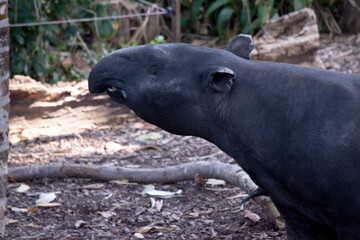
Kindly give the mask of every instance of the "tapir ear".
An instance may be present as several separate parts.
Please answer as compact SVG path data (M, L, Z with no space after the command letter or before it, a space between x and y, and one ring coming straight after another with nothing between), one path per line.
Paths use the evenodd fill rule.
M233 79L236 76L234 72L230 69L225 67L219 66L211 66L207 71L207 80L210 90L224 93L228 92L232 89L233 83Z
M250 52L254 49L254 45L250 44L252 43L252 37L249 35L243 34L239 34L233 39L225 49L227 51L231 52L236 55L242 58L244 58L250 60Z

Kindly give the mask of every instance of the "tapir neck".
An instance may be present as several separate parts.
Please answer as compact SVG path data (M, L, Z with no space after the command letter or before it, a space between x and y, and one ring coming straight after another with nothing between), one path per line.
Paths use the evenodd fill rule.
M292 145L297 136L293 134L294 128L297 133L313 130L303 129L303 123L314 119L314 122L321 123L317 116L327 114L319 112L327 109L324 103L332 102L334 96L345 99L358 97L353 92L355 87L360 89L358 76L348 74L332 73L320 70L284 64L242 60L236 69L236 77L231 92L225 97L216 99L210 106L213 124L212 134L206 139L212 142L236 160L245 169L259 169L250 167L255 161L263 167L275 172L280 164L293 164L286 160L289 155L293 155L297 145ZM320 128L322 127L309 125L308 128ZM295 169L297 166L286 166L290 169Z
M205 138L215 144L225 152L237 160L243 168L247 168L249 158L254 158L260 161L266 161L266 158L271 158L278 154L277 149L281 149L280 145L285 143L279 138L286 137L287 116L288 102L285 98L287 89L287 82L282 82L284 78L279 78L277 74L281 74L281 69L276 69L263 62L257 62L242 60L241 67L237 67L236 77L232 91L225 97L220 97L216 99L211 103L212 125L212 129L209 129L210 133Z

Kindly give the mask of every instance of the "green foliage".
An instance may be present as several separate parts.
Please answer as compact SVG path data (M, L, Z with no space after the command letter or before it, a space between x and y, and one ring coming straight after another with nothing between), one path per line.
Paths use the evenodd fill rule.
M120 23L115 20L70 24L50 25L16 28L10 28L10 70L12 75L17 74L29 75L35 79L52 83L59 81L76 80L86 77L85 73L79 72L69 65L63 64L65 59L79 50L83 52L83 57L90 66L92 65L111 50L109 43L122 47L139 45L137 41L126 44L116 41L111 42ZM199 33L204 27L210 31L204 34L217 34L223 38L240 33L254 34L267 22L271 19L305 7L311 7L313 0L251 0L182 0L181 26L188 31ZM118 14L112 6L110 1L84 0L38 0L34 1L22 0L10 0L8 4L10 23L20 23L82 18L90 18L96 16L105 16ZM98 41L93 42L87 41L85 37L81 38L87 32L92 32L92 41L95 36ZM150 44L162 43L166 40L160 35L151 41ZM318 0L320 4L329 5L337 0ZM164 5L170 5L170 0L166 0ZM84 46L83 38L90 47ZM158 1L152 0L155 4Z
M164 36L160 35L154 38L154 39L150 41L150 44L156 44L165 43L166 42Z
M113 21L99 21L77 24L44 25L40 26L15 28L11 28L10 33L10 70L12 74L19 74L28 75L38 80L49 82L63 81L68 80L78 80L86 76L83 74L67 67L63 67L61 63L65 58L53 52L65 51L69 53L73 53L81 47L77 34L82 34L89 30L97 34L100 39L106 39L112 36L114 33ZM58 20L76 18L88 18L98 16L112 15L111 9L109 4L99 4L92 0L45 0L39 1L17 0L10 0L8 4L9 10L9 19L10 23L20 23L44 21ZM93 58L88 57L89 64L92 64ZM38 2L41 6L35 6Z
M311 7L312 3L312 0L283 0L279 1L271 0L258 0L254 1L246 0L218 0L214 1L196 0L184 1L183 12L182 26L188 28L197 21L206 23L209 22L216 26L217 33L223 38L226 37L227 30L229 30L236 34L237 33L244 33L253 34L257 31L267 22L272 18L284 14L301 9L305 7ZM190 11L190 21L187 21L187 11ZM200 14L203 10L204 14Z
M200 8L202 5L204 1L205 0L193 0L193 1L190 11L191 15L191 19L193 23L195 23L198 15L199 13Z

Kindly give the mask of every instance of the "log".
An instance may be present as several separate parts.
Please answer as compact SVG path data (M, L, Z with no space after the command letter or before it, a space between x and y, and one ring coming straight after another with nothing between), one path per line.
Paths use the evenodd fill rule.
M101 95L95 98L89 94L87 81L82 81L78 83L72 82L59 82L55 85L44 84L33 79L27 76L15 75L10 81L9 87L11 102L11 109L10 116L11 118L18 117L24 117L27 119L32 119L42 117L60 109L63 109L67 107L73 107L104 104L109 98L105 95Z
M324 69L323 64L317 53L319 46L319 33L317 25L316 16L313 10L308 8L306 8L272 20L263 27L261 36L255 38L255 47L251 54L252 60L259 60L290 63L296 64Z
M9 168L8 175L17 181L24 181L39 178L64 178L73 177L88 178L96 180L108 181L113 180L125 179L130 182L145 183L174 183L179 181L194 180L195 176L199 175L205 178L216 178L221 179L235 186L237 186L249 194L258 188L248 175L237 165L224 163L217 161L199 161L195 162L160 168L140 169L122 167L104 166L99 166L79 164L55 163L51 163L43 165L30 165L14 167ZM270 198L265 196L260 196L255 199L260 205L270 220L277 224L280 229L284 229L284 223L279 213Z

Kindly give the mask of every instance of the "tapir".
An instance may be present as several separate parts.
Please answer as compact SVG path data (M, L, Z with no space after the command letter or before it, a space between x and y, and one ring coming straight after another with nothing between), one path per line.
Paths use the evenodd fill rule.
M215 49L179 43L137 46L115 51L102 59L93 68L89 76L89 90L93 93L107 92L112 99L129 107L142 119L174 134L198 136L212 142L229 155L247 172L252 179L272 200L285 220L288 239L305 240L315 239L324 240L339 239L343 240L360 239L360 75L340 73L287 64L251 60L249 54L253 48L250 37L246 35L238 35L225 50Z

